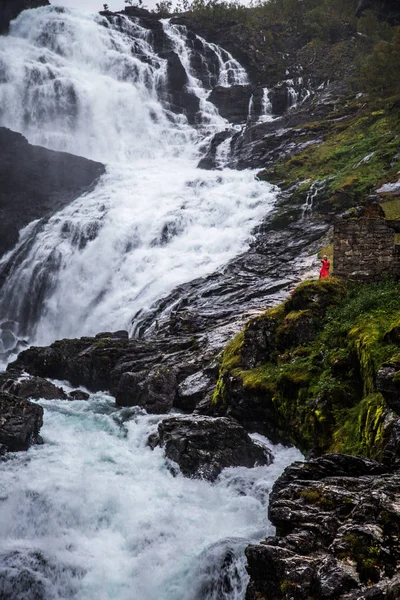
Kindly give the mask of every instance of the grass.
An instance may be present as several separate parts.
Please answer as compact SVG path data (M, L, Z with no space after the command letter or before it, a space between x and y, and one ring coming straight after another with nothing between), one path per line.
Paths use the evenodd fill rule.
M227 347L222 359L220 375L213 402L228 404L232 401L222 382L232 378L240 381L246 398L256 397L270 419L274 415L276 431L286 433L292 442L305 451L314 448L324 452L333 451L379 458L386 440L388 410L382 396L377 392L375 382L377 372L384 362L399 357L400 346L392 341L396 337L387 333L397 331L400 311L400 284L390 280L377 284L346 284L330 277L326 280L304 282L297 287L285 303L250 322L246 329L263 331L263 327L274 318L276 323L268 351L269 359L253 369L244 369L241 360L241 353L248 343L254 343L254 337L247 339L245 330L242 337L237 336ZM312 323L315 330L311 340L309 335L310 315L314 315ZM306 342L300 338L304 334ZM300 309L293 311L294 306Z

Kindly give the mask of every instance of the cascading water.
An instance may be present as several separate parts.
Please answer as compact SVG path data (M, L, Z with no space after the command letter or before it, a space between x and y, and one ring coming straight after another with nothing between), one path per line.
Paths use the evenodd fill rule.
M133 315L170 291L175 285L218 269L247 245L252 229L273 206L274 193L270 185L255 180L253 172L200 171L195 167L208 138L227 126L207 97L212 86L245 83L247 74L228 53L197 38L204 51L200 73L185 29L162 23L163 44L178 57L186 75L184 90L198 107L189 119L184 109L178 112L170 93L170 64L164 48L157 48L154 32L123 16L110 19L53 7L22 13L12 25L10 36L0 38L0 123L24 134L30 142L106 162L107 170L94 191L83 196L45 222L29 225L21 234L19 247L3 258L0 269L7 267L7 277L0 294L1 320L11 319L19 324L19 333L44 344L63 336L77 336L126 327ZM170 475L161 450L146 447L146 438L160 418L116 409L111 398L99 393L86 402L41 402L45 409L44 444L1 462L0 573L0 598L32 600L243 600L247 581L243 549L249 541L262 538L271 528L265 516L268 491L281 470L300 453L275 447L275 462L269 467L225 470L215 484Z
M276 459L270 467L226 469L215 484L174 476L167 470L161 449L151 451L145 444L159 417L136 414L132 410L116 411L112 398L98 392L89 402L42 401L47 411L42 431L46 444L14 457L1 465L2 486L0 500L0 597L15 600L243 600L247 581L243 551L248 542L273 532L266 519L268 494L273 481L287 464L300 456L296 450L275 447Z
M226 123L206 98L210 90L195 73L191 65L192 54L184 28L163 23L164 42L180 57L180 68L185 70L187 81L184 92L198 99L197 128L190 126L185 115L172 113L168 100L168 62L153 49L153 33L121 15L111 24L104 18L58 9L42 9L23 13L14 23L9 37L0 39L0 123L25 134L30 142L100 160L107 164L107 172L93 192L79 199L53 217L38 231L28 253L13 266L1 291L2 318L20 323L20 334L39 343L48 343L57 338L96 333L100 329L127 328L132 315L151 304L178 284L217 269L245 247L253 228L271 208L274 196L270 185L256 181L252 172L204 172L196 168L200 150L211 134L225 128ZM214 84L242 83L247 80L244 70L232 57L211 44L198 40L214 59ZM207 72L209 87L213 77ZM202 67L203 78L207 62Z

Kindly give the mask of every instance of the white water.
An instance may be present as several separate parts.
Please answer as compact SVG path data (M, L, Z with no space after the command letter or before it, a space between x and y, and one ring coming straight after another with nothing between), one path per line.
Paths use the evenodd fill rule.
M208 172L195 169L207 137L226 127L226 123L206 101L207 92L191 69L184 30L163 24L188 73L188 88L200 98L199 128L190 127L185 116L173 114L165 101L167 62L153 51L150 32L123 18L119 26L106 28L104 19L79 12L48 8L21 13L8 37L0 37L0 123L25 134L29 141L106 162L108 170L96 189L52 217L46 225L30 225L21 235L21 242L34 239L28 255L11 269L2 291L0 319L27 317L22 332L36 342L50 343L54 338L128 327L132 315L170 291L177 284L216 270L246 247L253 228L271 208L275 196L270 185L255 181L253 173L229 171ZM223 473L215 484L171 476L162 451L146 448L147 436L160 418L136 414L131 410L116 411L111 397L96 393L89 402L44 402L45 422L41 432L46 443L0 461L0 596L13 600L207 600L243 600L247 581L243 551L249 540L258 540L273 532L267 518L268 491L283 468L301 455L293 449L274 448L275 462L270 467L229 469ZM244 70L226 53L208 44L218 57L220 84L244 83ZM223 584L221 569L227 549L233 557Z
M100 160L107 164L107 172L93 192L79 199L51 219L37 235L29 254L9 275L0 297L3 319L24 320L20 333L38 343L49 343L57 338L96 333L100 330L128 328L133 314L148 307L178 284L214 271L246 247L254 227L272 207L275 193L268 184L256 181L252 172L204 172L196 168L202 146L210 135L226 127L226 123L205 99L208 93L191 69L185 31L166 22L164 28L188 75L187 89L200 98L199 128L190 127L185 116L173 114L166 103L167 63L154 52L150 32L124 18L114 27L104 27L105 19L76 11L46 8L22 13L12 26L10 36L0 39L0 123L23 133L30 142ZM204 43L215 55L219 68L219 83L242 83L246 81L245 71L231 56L211 44Z
M0 503L0 596L32 600L35 587L31 582L29 588L32 595L17 596L6 586L1 576L21 573L22 566L43 584L46 600L218 600L243 600L247 581L242 550L250 540L256 540L274 532L267 519L267 499L273 482L287 464L302 457L295 449L274 448L275 462L269 467L226 469L215 484L173 476L167 468L161 449L151 451L146 445L147 437L161 417L134 415L133 409L116 411L111 398L98 392L88 402L42 401L45 411L45 424L41 432L47 444L17 455L0 464L2 484ZM229 571L231 590L221 588L221 565L227 549L232 551L234 559Z

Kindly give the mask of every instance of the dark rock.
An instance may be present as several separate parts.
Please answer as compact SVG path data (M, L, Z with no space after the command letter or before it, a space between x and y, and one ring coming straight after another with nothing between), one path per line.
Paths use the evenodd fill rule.
M179 384L178 389L178 394L175 406L184 410L192 412L198 404L206 395L212 385L209 378L201 371L190 375Z
M0 256L13 247L18 240L19 230L35 219L46 217L59 210L90 188L105 169L103 164L62 152L57 152L40 147L30 145L22 135L0 126ZM2 272L0 278L6 277L8 273Z
M31 8L37 8L43 6L47 6L50 4L48 0L0 0L0 34L4 34L8 32L10 22L18 16L18 14L24 10Z
M275 336L277 327L277 321L267 316L263 316L253 320L249 323L244 332L244 338L241 353L241 362L243 369L252 369L268 361L272 352L276 350Z
M199 110L200 102L198 97L188 91L187 86L188 82L186 72L177 53L172 50L166 50L160 53L160 56L167 59L167 91L171 109L175 112L187 114L186 115L190 124L196 123L196 117Z
M124 330L118 330L120 331L112 332L103 332L99 333L94 337L97 339L105 338L120 339L129 339L129 335L128 331Z
M399 533L400 529L400 510L397 502L400 486L397 473L387 472L386 466L364 458L333 454L304 463L297 463L287 468L275 484L270 499L269 513L272 523L277 527L277 537L269 538L262 544L249 546L246 551L250 581L245 600L266 597L270 600L281 600L286 597L303 600L314 597L320 600L386 599L390 590L397 590L399 585L396 574L400 557Z
M0 392L0 445L13 452L27 450L31 444L37 443L40 429L42 425L43 410L40 406L14 396L6 392Z
M68 399L75 400L85 401L89 399L90 395L87 393L81 390L72 390L68 395Z
M67 395L63 389L44 379L39 377L33 377L29 378L26 378L19 381L9 380L1 386L1 391L6 391L20 398L43 399L49 400L54 399L66 399Z
M129 372L125 372L122 376L119 385L116 401L119 406L141 406L151 413L156 414L166 413L172 408L177 390L177 383L175 373L171 370L165 367L156 367L149 372L145 371L135 373Z
M397 384L395 377L399 372L399 364L397 368L390 366L384 366L378 371L376 379L376 385L377 389L383 396L389 408L399 415L400 413L400 378Z
M209 146L205 155L201 159L198 164L198 168L209 170L214 169L221 166L217 162L217 151L220 144L229 138L233 136L233 131L226 129L225 131L221 131L214 135Z
M272 113L276 115L283 115L287 110L290 106L290 97L287 86L284 82L275 86L271 90L269 96L271 102L272 108Z
M400 418L394 422L389 440L385 447L382 457L382 463L386 466L391 470L400 469Z
M249 104L252 93L252 86L246 85L233 85L232 87L226 87L218 86L214 87L207 99L217 107L220 115L232 123L245 123L247 119L249 111Z
M216 418L200 417L175 417L163 420L158 426L158 433L149 437L149 445L153 448L159 445L164 448L167 457L177 463L185 476L215 480L222 470L227 467L236 466L253 467L257 465L269 465L272 461L272 456L270 451L260 445L253 442L244 429L236 422L227 418Z

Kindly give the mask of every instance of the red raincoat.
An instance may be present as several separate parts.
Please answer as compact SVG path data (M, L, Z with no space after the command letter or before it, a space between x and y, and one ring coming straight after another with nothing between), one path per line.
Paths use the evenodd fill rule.
M322 259L322 266L320 270L320 279L325 278L329 276L330 262L331 261L327 260Z

